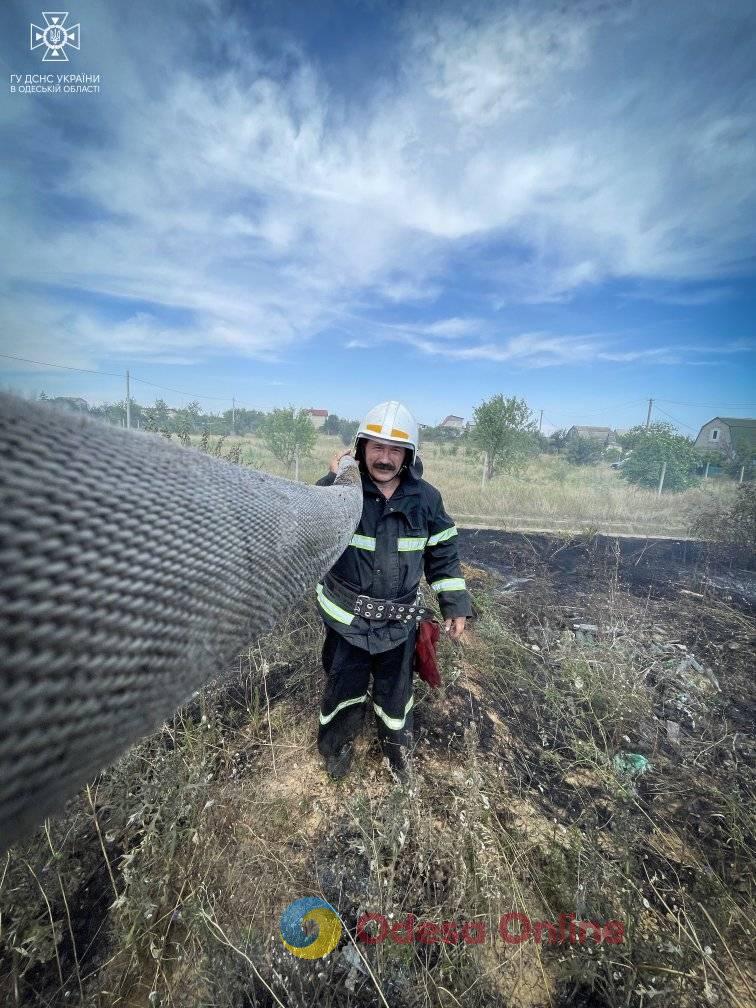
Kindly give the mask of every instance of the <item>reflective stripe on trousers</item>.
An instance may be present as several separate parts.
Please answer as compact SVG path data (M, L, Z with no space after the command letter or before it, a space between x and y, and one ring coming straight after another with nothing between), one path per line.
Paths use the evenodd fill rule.
M337 751L345 742L355 739L362 729L371 678L372 682L372 700L378 736L390 760L399 746L411 747L413 723L413 682L415 634L414 627L406 641L393 649L374 655L349 643L334 628L328 627L323 650L323 665L327 676L319 719L318 746L321 753L326 756Z

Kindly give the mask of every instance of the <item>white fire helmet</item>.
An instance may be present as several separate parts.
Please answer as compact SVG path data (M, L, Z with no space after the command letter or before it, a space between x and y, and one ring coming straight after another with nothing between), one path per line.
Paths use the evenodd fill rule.
M410 464L414 464L416 458L418 445L418 423L407 408L397 401L387 401L379 404L371 408L362 420L355 438L355 448L359 439L379 439L408 448L412 452Z

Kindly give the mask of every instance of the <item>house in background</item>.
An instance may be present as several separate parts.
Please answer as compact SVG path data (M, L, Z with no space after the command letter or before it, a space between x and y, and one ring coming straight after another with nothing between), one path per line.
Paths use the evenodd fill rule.
M464 419L454 415L448 415L441 423L439 426L443 428L447 428L457 430L461 432L465 429Z
M756 418L715 417L703 425L694 443L694 447L703 452L717 452L727 459L737 459L744 462L751 461L756 457Z
M322 409L308 409L304 411L310 418L313 424L316 428L320 428L324 425L328 415L328 410Z
M567 432L566 436L568 441L580 439L589 440L593 440L600 443L604 446L617 443L616 433L610 427L586 426L572 426Z
M61 407L78 412L88 412L89 408L88 402L84 399L80 397L74 397L62 396L50 397L43 394L40 400L56 407Z

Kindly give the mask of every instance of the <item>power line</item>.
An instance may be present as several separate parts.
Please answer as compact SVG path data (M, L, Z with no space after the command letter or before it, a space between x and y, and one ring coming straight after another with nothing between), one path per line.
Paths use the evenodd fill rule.
M120 378L124 378L124 373L117 373L103 372L99 370L86 369L63 365L37 361L25 358L15 355L0 353L0 357L16 360L40 366L44 366L90 374L98 374Z
M669 414L656 405L657 412L662 414L675 423L692 431L696 431L697 429L683 422Z
M550 418L544 415L544 420L549 424L554 427L558 429L560 428L560 425L551 420Z
M130 380L155 388L196 399L205 399L228 402L229 397L222 397L191 393L164 386L134 377Z
M705 403L686 403L669 400L660 399L655 401L663 402L674 405L678 405L688 407L699 407L717 409L736 407L752 407L756 406L756 403L731 403L725 404L721 403L717 404Z
M635 400L619 404L610 404L597 410L590 411L586 411L580 415L580 418L604 414L611 410L616 410L641 403L647 400L642 399ZM568 414L557 409L556 413L562 413L562 415L568 415L573 416L573 414Z
M124 378L125 373L106 372L94 369L87 369L47 362L36 361L15 355L0 353L0 357L32 364L82 373ZM227 402L229 397L223 397L192 393L163 386L132 376L130 380L155 388L196 399L204 399Z

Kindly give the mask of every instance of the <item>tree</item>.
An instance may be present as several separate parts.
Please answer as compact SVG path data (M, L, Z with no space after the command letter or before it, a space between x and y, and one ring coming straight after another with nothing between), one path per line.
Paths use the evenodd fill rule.
M326 419L321 429L324 434L328 435L337 436L339 433L340 418L334 414L329 414Z
M176 431L180 431L185 434L197 432L202 429L202 410L198 401L192 401L185 407L176 411L173 418L173 426Z
M531 454L537 456L541 454L548 454L550 447L550 442L548 437L540 432L536 430L529 435L531 444Z
M168 428L169 422L168 408L164 400L157 398L153 406L145 408L144 412L146 424L146 429L153 431L164 431Z
M429 426L423 427L421 434L424 442L453 442L459 439L463 432L460 430L448 427L444 427L440 426Z
M265 413L258 410L245 409L237 407L234 412L230 409L224 411L222 416L227 424L229 432L231 429L233 419L235 431L237 435L243 435L256 432L265 417Z
M284 463L287 469L290 469L296 457L310 456L316 440L316 431L308 414L302 410L296 411L292 406L287 409L275 409L266 416L259 429L261 435L266 445L277 458Z
M98 417L108 423L119 427L125 425L126 419L126 405L125 400L121 400L114 403L104 402L100 405L91 407L89 411L91 415ZM130 406L131 425L135 427L142 416L143 408L132 399Z
M353 421L340 419L338 432L344 446L351 446L354 441L355 436L359 427L359 421Z
M485 452L487 459L486 478L490 479L497 472L516 472L523 468L533 444L532 436L537 429L525 400L514 397L505 397L500 393L476 407L473 419L473 426L470 432L470 441L478 450Z
M594 439L577 437L571 439L567 442L566 457L570 463L580 465L591 464L597 461L602 452L602 445Z
M664 488L675 491L684 490L696 481L695 471L700 464L700 459L690 439L681 435L668 423L654 423L648 427L640 426L630 429L622 440L631 453L626 459L621 470L622 477L635 484L654 488L658 485L663 467L666 462Z
M560 455L562 450L568 441L566 429L555 429L549 437L549 441L558 456Z

